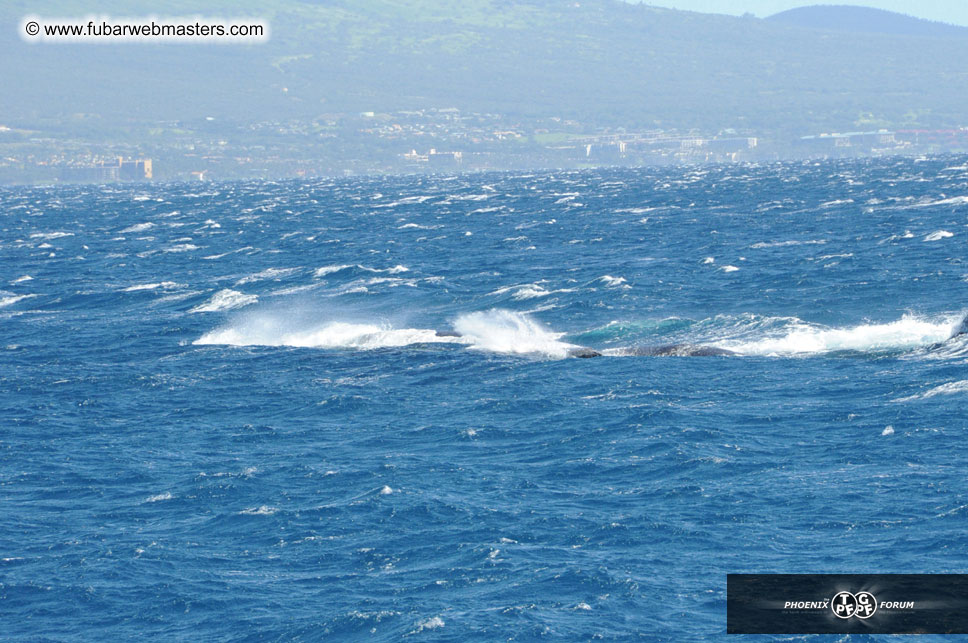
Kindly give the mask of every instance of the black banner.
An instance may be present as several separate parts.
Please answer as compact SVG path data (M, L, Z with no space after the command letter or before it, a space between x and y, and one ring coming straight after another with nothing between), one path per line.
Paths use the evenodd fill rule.
M833 633L897 634L968 634L968 574L842 574L820 575L798 574L727 574L727 632L738 634L810 634Z

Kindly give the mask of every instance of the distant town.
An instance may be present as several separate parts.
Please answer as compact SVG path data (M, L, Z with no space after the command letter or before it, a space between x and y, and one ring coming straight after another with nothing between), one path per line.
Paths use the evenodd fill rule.
M883 128L821 133L769 133L727 128L714 132L666 128L636 129L601 127L564 118L518 119L506 115L462 112L454 107L411 111L325 114L311 120L271 121L239 124L208 118L185 122L127 123L108 128L98 116L80 114L64 122L0 124L0 184L108 183L113 181L264 179L325 176L607 166L643 166L954 153L968 151L968 128L936 130Z

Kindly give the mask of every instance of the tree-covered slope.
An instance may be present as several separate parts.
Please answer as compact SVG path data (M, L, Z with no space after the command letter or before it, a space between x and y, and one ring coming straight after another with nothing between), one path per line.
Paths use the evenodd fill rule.
M207 116L246 121L312 117L323 113L457 107L465 111L498 112L526 117L554 116L628 127L743 127L805 131L881 125L967 125L968 39L882 34L823 32L773 21L675 11L613 0L466 0L458 4L439 0L270 0L264 3L215 3L205 8L204 15L232 17L255 15L271 22L271 40L263 45L134 45L26 44L6 29L0 48L3 61L0 111L7 120L62 118L84 113L102 119L187 119ZM54 0L46 2L10 2L0 9L8 26L30 12L45 17L87 15L82 3ZM96 12L116 16L198 14L198 7L178 0L160 10L153 2L98 3Z

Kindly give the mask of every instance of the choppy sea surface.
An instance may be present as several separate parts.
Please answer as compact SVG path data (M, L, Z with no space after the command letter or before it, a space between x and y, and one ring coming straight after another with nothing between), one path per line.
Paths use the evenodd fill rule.
M954 335L968 305L968 157L298 181L1 188L0 199L0 637L12 640L340 640L719 639L725 635L725 580L729 572L840 573L968 572L968 460L965 442L968 392L968 338ZM668 344L719 347L735 354L709 357L635 356L636 348ZM603 353L593 360L568 357L578 345Z

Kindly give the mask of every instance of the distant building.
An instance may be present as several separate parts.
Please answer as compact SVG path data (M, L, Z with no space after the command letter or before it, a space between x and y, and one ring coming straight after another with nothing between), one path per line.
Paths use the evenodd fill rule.
M463 155L461 151L453 152L440 152L432 147L427 155L418 154L415 149L410 152L403 155L406 161L414 163L427 163L430 168L437 169L457 169L462 165Z
M428 155L428 161L431 167L444 169L451 168L451 169L459 167L462 162L462 152L439 152L435 149L431 149Z
M103 161L89 166L68 166L61 169L61 181L68 182L103 183L118 181L149 180L153 178L152 159L140 159L125 161L122 156L112 163Z
M427 155L418 154L415 149L403 155L406 161L419 163L422 162L427 162L429 159Z
M804 136L797 140L796 145L800 150L819 155L846 155L864 153L896 147L898 143L895 133L887 130L880 130L868 132L827 133L818 135Z
M140 159L128 161L124 161L119 157L118 161L120 180L149 180L153 178L152 159Z
M120 166L99 164L92 166L69 166L61 169L60 177L62 181L70 183L106 183L120 180Z

